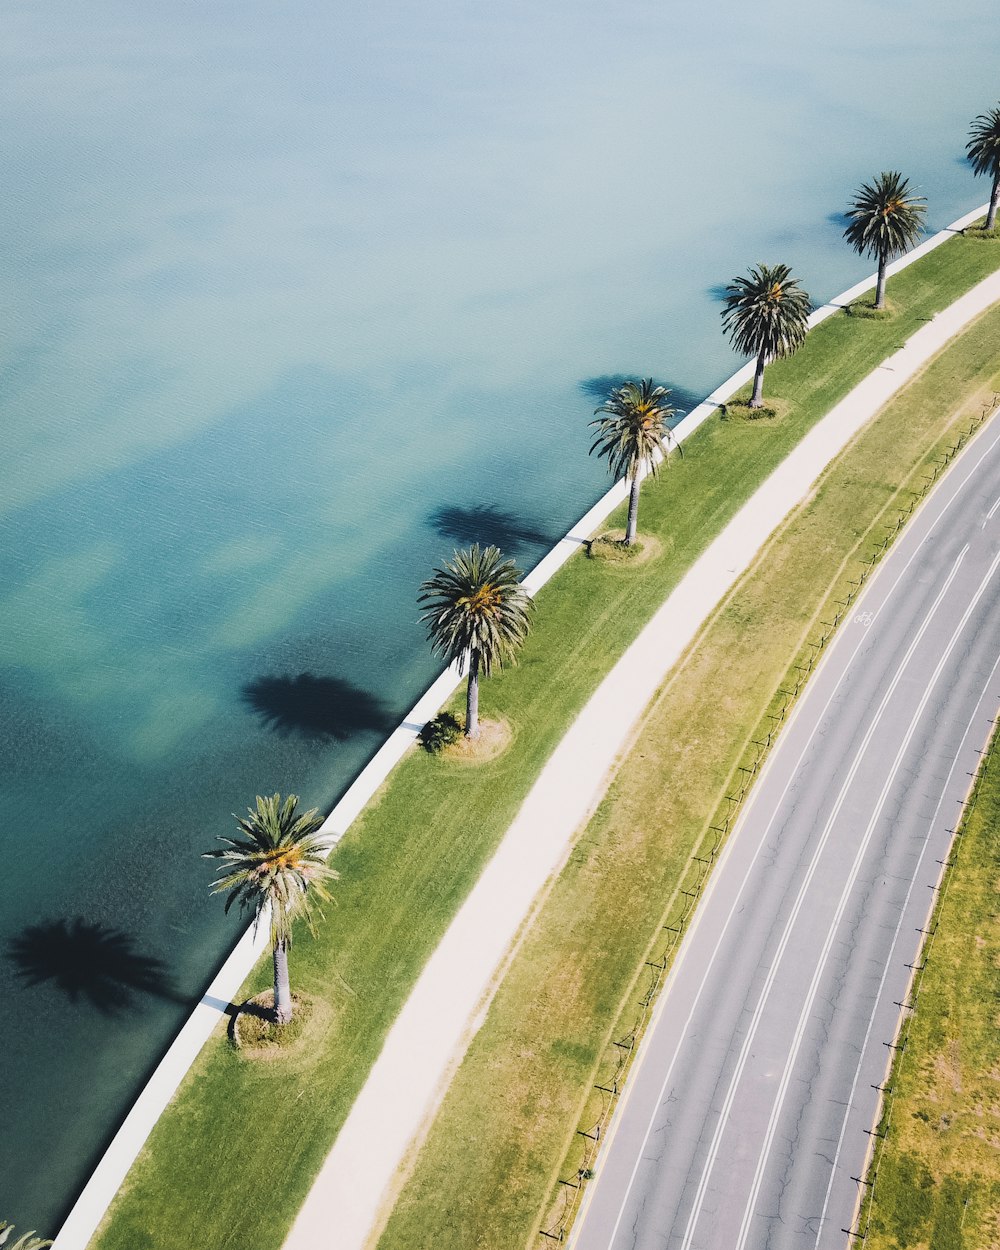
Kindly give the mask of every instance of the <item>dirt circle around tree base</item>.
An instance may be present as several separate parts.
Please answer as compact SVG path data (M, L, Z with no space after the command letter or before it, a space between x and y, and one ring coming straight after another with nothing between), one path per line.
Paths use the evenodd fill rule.
M721 419L731 425L762 428L766 428L779 423L786 417L789 411L789 404L783 399L765 397L762 407L755 409L751 408L748 401L744 400L727 402L721 406Z
M231 1042L242 1058L257 1061L282 1061L293 1057L302 1051L314 1046L317 1035L326 1030L331 1009L327 1004L301 993L292 993L293 1019L284 1026L277 1025L273 1018L274 989L268 989L238 1005L230 1021L229 1034Z
M442 759L468 764L477 764L495 759L502 755L511 745L514 735L510 723L505 719L479 718L479 736L474 740L463 737L443 748L440 754Z
M625 530L616 529L603 532L590 541L588 549L589 558L618 568L629 569L642 566L662 554L664 547L663 542L657 537L639 532L631 548L624 545Z

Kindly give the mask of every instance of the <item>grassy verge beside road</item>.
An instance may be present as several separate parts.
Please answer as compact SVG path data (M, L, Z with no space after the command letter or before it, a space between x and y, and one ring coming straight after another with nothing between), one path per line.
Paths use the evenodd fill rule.
M307 1043L274 1064L250 1063L232 1052L221 1031L206 1047L148 1142L93 1243L103 1250L172 1250L197 1245L263 1250L279 1246L417 975L505 830L549 754L585 700L707 543L814 423L858 381L926 320L998 266L1000 251L957 237L893 280L894 320L871 323L838 315L813 331L800 355L769 368L769 392L788 403L787 415L760 428L712 419L686 444L686 456L644 489L640 526L660 543L657 554L636 569L575 557L540 594L537 623L518 667L490 680L483 693L483 713L508 720L514 740L504 756L476 767L415 753L403 761L336 851L338 907L330 908L315 943L303 938L292 952L296 988L325 1005L313 1014ZM714 780L706 776L681 796L692 820L715 800ZM675 743L701 773L698 734ZM247 996L265 987L270 969L263 965L244 989ZM597 995L613 1007L622 994L610 979ZM625 874L643 869L613 855L610 867ZM738 661L753 672L758 660L747 653ZM581 413L581 454L585 454L585 413Z
M815 495L789 518L719 610L649 707L637 740L519 950L454 1081L380 1242L381 1250L456 1250L475 1244L505 1250L544 1246L537 1229L560 1230L571 1183L592 1158L586 1137L601 1115L620 1052L614 1043L631 1035L650 976L646 961L657 960L671 943L662 926L675 922L683 900L679 894L705 873L694 861L716 837L708 826L722 825L753 739L765 740L775 711L795 683L794 664L804 665L809 643L833 618L861 564L918 490L929 465L1000 383L1000 307L970 327L889 405L825 474ZM732 434L749 441L767 434L741 424Z
M858 1226L869 1229L866 1244L872 1250L899 1250L929 1246L936 1250L979 1250L1000 1244L1000 1033L997 1014L1000 995L1000 872L1000 746L996 741L978 784L975 804L965 819L944 894L931 928L936 929L916 995L917 1010L907 1024L906 1048L895 1064L889 1083L893 1099L883 1122L874 1195Z

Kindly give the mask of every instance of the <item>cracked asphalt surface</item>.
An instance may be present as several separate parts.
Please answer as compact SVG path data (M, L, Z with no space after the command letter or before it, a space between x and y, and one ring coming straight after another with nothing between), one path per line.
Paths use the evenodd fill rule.
M878 1099L918 950L955 823L1000 700L1000 421L993 421L969 446L905 529L842 625L779 739L708 887L667 984L609 1137L604 1144L571 1243L578 1250L842 1250L853 1222Z

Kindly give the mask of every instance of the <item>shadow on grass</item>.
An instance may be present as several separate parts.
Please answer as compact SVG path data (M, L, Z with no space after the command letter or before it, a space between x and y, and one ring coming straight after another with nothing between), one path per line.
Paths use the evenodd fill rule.
M146 995L186 1005L193 1001L177 993L165 966L159 959L140 953L130 935L77 916L70 920L49 921L30 926L8 943L8 953L20 979L30 987L51 984L73 1002L86 1001L107 1016L136 1008L138 996Z
M266 728L283 735L298 735L306 739L344 741L354 734L366 732L388 733L395 728L398 718L379 698L343 679L303 672L293 676L261 676L244 686L241 697Z

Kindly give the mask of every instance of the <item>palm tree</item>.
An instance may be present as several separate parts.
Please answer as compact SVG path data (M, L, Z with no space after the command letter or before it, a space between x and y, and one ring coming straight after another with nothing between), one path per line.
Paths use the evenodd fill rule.
M421 617L434 651L453 663L468 661L467 705L465 734L470 740L479 737L478 688L480 670L486 676L512 658L527 636L533 602L520 583L521 574L512 560L504 558L497 546L474 546L458 551L421 586L418 602L426 608Z
M302 914L311 933L315 933L309 891L325 902L331 898L324 884L339 876L326 862L330 844L317 835L323 820L315 809L296 815L298 796L290 794L283 803L278 792L269 798L259 796L245 818L234 817L244 837L219 837L226 847L209 851L203 856L224 861L211 893L229 892L225 911L238 902L241 910L253 910L255 930L266 910L269 914L274 974L274 1016L279 1026L289 1023L293 1013L288 970L288 953L292 940L292 921Z
M52 1241L37 1237L33 1231L21 1235L15 1243L7 1244L10 1237L14 1232L14 1226L6 1221L0 1221L0 1246L8 1250L42 1250L53 1245Z
M1000 198L1000 105L975 118L970 128L970 137L966 145L967 157L973 168L975 175L991 175L993 180L990 202L985 228L992 231L996 223Z
M670 391L654 385L651 378L639 382L630 381L612 389L609 399L595 410L595 414L608 414L590 423L597 430L589 453L607 457L609 470L617 480L625 476L630 483L630 500L624 544L629 547L635 541L639 498L640 470L644 464L650 473L655 475L659 458L667 459L669 442L674 439L667 423L676 411L665 402Z
M870 183L863 183L846 215L849 221L843 235L859 254L878 258L878 272L875 309L885 308L886 267L890 259L901 255L916 243L922 231L925 212L925 198L911 194L908 181L897 171L883 171Z
M809 296L791 274L790 268L782 264L772 267L761 264L750 268L748 277L737 277L726 287L725 308L722 313L723 327L736 351L757 358L750 408L760 408L763 404L763 369L769 360L790 356L804 342L811 305Z

